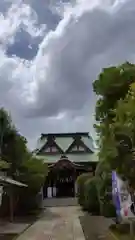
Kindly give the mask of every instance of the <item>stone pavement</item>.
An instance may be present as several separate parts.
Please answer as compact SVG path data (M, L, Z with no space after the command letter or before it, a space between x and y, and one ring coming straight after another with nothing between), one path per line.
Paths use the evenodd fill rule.
M21 235L16 239L18 240L85 240L78 216L82 214L79 207L77 206L75 207L71 206L69 207L51 207L44 210L43 216L37 221Z
M64 206L62 207L67 206L76 206L78 205L78 201L77 198L45 198L43 202L43 206L48 207L60 207Z
M30 224L26 223L17 223L3 222L1 223L0 221L0 235L3 234L19 234L29 227Z

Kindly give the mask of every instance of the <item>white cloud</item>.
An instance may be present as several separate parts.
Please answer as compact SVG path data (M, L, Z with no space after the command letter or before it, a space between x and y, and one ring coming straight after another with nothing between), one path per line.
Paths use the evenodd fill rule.
M92 82L97 76L102 67L132 59L135 52L134 39L135 41L134 27L135 21L134 17L135 11L135 2L132 0L128 1L84 0L78 0L75 5L73 1L66 8L61 8L61 15L63 18L59 23L54 31L50 31L46 35L46 24L38 26L38 17L35 11L31 7L30 0L29 5L25 3L12 1L12 4L5 15L0 15L0 22L1 26L0 33L0 94L0 104L3 105L13 113L13 117L18 127L33 143L37 135L42 131L72 131L92 129L94 105L96 99L92 90ZM6 55L6 47L13 42L16 34L21 28L22 26L33 38L45 34L43 40L40 44L37 54L32 61L27 61L14 56L10 57ZM31 119L24 118L29 115Z
M43 34L45 30L45 25L40 26L40 28L37 28L36 26L37 20L37 16L35 12L31 9L29 5L21 3L14 3L16 4L12 4L5 16L1 13L0 16L0 22L1 26L0 31L0 43L4 45L11 43L14 41L14 38L17 31L22 27L31 35L34 37L38 36Z

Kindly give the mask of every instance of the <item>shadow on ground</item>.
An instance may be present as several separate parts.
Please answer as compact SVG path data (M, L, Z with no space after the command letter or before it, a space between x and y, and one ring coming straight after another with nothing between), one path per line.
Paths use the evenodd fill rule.
M23 232L33 224L36 220L40 219L42 213L41 209L40 211L38 210L39 211L34 211L34 212L28 215L16 216L15 215L12 223L9 218L10 217L6 217L0 218L0 240L15 240L17 236Z
M13 240L19 235L16 234L0 234L0 240Z

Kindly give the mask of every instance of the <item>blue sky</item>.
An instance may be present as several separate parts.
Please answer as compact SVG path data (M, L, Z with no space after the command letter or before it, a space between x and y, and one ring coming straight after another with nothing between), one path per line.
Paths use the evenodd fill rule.
M83 131L89 131L95 136L93 128L96 97L92 90L92 83L97 77L103 67L114 65L128 61L134 62L135 48L135 34L134 30L135 22L135 0L75 0L69 1L47 0L4 0L0 2L0 68L0 105L5 107L12 115L14 121L19 131L27 137L30 148L34 147L37 139L41 132L60 132Z

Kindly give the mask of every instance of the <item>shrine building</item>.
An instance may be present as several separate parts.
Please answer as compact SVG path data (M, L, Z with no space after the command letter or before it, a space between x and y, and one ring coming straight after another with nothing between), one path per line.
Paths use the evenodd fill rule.
M92 138L88 132L78 132L76 133L61 133L41 134L40 140L38 140L38 148L34 152L37 158L42 159L48 164L49 172L44 185L43 192L44 198L49 197L74 197L76 192L76 180L79 175L86 172L90 172L94 174L96 166L98 162L97 150L94 146L94 143Z

